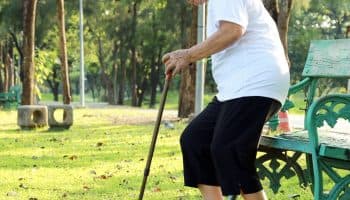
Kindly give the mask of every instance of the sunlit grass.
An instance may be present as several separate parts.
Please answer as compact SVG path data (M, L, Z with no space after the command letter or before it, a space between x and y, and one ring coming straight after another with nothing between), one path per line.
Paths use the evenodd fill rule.
M110 107L98 109L74 109L74 115L75 121L70 130L55 130L41 129L30 131L20 131L16 124L16 111L6 112L0 110L0 159L0 199L26 199L33 198L50 200L55 199L116 199L120 200L137 199L149 146L153 130L153 123L141 123L144 125L138 125L133 122L133 118L143 118L154 121L156 114L156 110L140 109L125 107ZM174 199L191 200L200 199L198 191L194 189L184 187L182 175L182 160L178 142L179 136L186 125L185 121L175 122L175 129L166 129L162 124L145 196L145 199L154 200ZM302 199L308 200L312 198L311 191L300 189L297 185L297 178L289 180L282 180L282 191L275 195L271 190L267 190L269 197L276 200L287 199L294 194L300 194ZM170 120L174 116L173 111L167 111L164 116ZM117 122L124 119L127 125ZM266 189L269 183L264 181ZM125 120L126 116L131 119Z

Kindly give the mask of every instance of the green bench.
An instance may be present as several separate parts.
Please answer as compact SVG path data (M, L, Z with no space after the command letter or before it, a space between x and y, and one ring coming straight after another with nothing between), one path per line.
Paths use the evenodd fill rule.
M350 78L350 40L324 40L312 41L310 47L307 60L302 74L305 79L290 88L288 97L300 91L305 91L306 110L305 115L304 129L272 136L268 135L263 135L260 141L257 162L257 168L261 179L268 179L270 183L270 187L276 194L281 186L281 180L295 177L299 180L300 186L305 187L310 186L315 200L350 200L350 130L343 130L339 131L332 128L336 125L340 118L344 118L346 123L350 123L350 94L330 94L321 97L317 96L317 88L318 80L325 78ZM295 105L289 99L283 107L287 110ZM331 188L325 187L325 181L328 186L330 181L333 183ZM321 128L324 124L328 124L330 128Z
M21 86L17 85L15 85L10 88L8 92L4 93L0 93L0 106L1 106L6 109L10 109L12 107L16 107L20 104L21 100L21 90L22 92Z

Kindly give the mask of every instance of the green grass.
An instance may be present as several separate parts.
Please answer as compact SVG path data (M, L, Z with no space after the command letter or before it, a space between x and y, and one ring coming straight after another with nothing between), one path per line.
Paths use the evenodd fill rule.
M21 131L16 125L16 111L0 112L0 195L0 199L23 199L36 198L41 200L70 199L87 199L91 200L104 199L116 199L121 200L136 199L138 194L153 129L153 124L135 125L118 125L113 122L112 118L134 115L149 118L154 116L148 115L145 109L111 108L107 109L78 109L74 110L75 121L70 130L54 130L40 129L29 131ZM182 160L178 143L179 136L186 124L185 122L176 122L174 130L165 129L162 125L145 196L145 200L159 200L172 199L193 200L200 199L199 193L194 189L184 187L182 177ZM287 199L293 194L300 194L302 200L308 200L312 198L311 191L298 188L296 177L282 182L283 188L281 192L274 195L271 190L267 190L270 199L280 200ZM266 180L263 184L268 187Z

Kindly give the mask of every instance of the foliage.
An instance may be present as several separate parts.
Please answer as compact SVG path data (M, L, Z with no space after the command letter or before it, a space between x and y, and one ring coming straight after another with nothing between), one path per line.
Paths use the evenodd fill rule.
M181 47L186 42L191 19L190 8L185 0L175 1L165 0L143 1L137 1L136 26L134 31L132 30L133 20L133 1L122 0L116 1L101 0L85 2L84 7L84 23L86 87L86 92L93 94L93 98L97 100L106 100L120 97L128 101L131 97L132 48L136 50L137 87L139 96L144 95L143 100L139 104L151 104L151 95L154 88L157 92L161 91L164 77L161 57L164 53ZM295 1L289 28L289 55L292 65L292 82L299 80L305 61L310 41L314 39L345 38L345 29L350 23L350 3L346 0L327 1L307 0ZM36 51L40 53L45 52L51 55L45 59L37 57L39 67L38 73L45 73L38 76L46 80L41 88L45 93L50 86L49 81L54 82L60 81L60 76L56 77L51 76L55 70L59 74L60 70L52 56L58 56L58 33L55 1L38 1L36 29ZM68 57L72 93L79 94L80 62L79 33L79 1L65 1ZM1 0L0 5L0 42L14 44L16 39L19 48L14 49L15 64L19 61L22 42L22 16L17 14L22 12L22 0ZM321 92L328 91L327 87L344 87L345 81L326 80L320 88ZM210 73L210 65L208 65L206 79L206 90L210 93L215 92L216 88ZM172 90L176 91L179 85L179 81L177 77L172 84ZM52 72L48 74L39 68L44 67ZM109 97L108 94L116 94Z
M303 4L299 3L293 11L291 21L289 27L290 28L289 35L289 53L292 65L292 81L295 82L301 79L300 75L301 75L306 59L309 46L311 40L322 39L337 39L346 37L346 27L350 25L350 2L346 0L326 1L311 0L309 3L305 2ZM346 80L323 80L319 89L321 93L326 92L335 87L345 87Z
M56 63L58 61L56 52L51 52L47 50L45 51L38 50L36 51L35 64L35 83L36 81L35 88L35 92L38 97L41 98L41 94L40 90L38 86L43 85L44 85L45 81L52 73L51 67L49 66L54 66Z

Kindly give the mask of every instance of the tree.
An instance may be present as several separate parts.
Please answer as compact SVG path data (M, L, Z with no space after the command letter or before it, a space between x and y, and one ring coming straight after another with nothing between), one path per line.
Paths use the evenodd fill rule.
M134 0L132 4L132 16L131 31L130 42L131 58L131 62L132 72L131 77L132 75L131 82L132 102L132 106L136 106L138 105L137 100L138 102L138 94L137 75L137 69L136 50L136 38L137 18L138 5L140 2L140 0Z
M195 64L181 71L181 80L179 96L178 117L184 118L189 116L192 113L194 113L195 105L195 94L196 74L196 69ZM190 47L197 43L197 33L198 11L198 6L192 6L192 10L190 36L187 43L183 48ZM181 13L181 21L182 37L185 38L186 27L186 23L185 18L187 18L186 11L185 7Z
M23 52L24 58L23 67L24 75L23 84L22 101L22 105L32 105L34 102L34 55L35 33L35 19L37 0L23 0L23 6L24 10L23 14L24 18L23 29Z
M3 83L4 85L2 76L3 60L2 56L3 54L3 49L1 41L0 42L0 92L4 92L3 87Z
M63 89L63 103L66 104L70 104L71 100L70 88L69 77L68 61L67 57L66 36L65 29L64 4L64 0L57 0L57 15L58 19L60 40L59 44L60 50L61 70L62 83Z
M282 44L283 44L287 60L290 64L288 53L288 29L289 25L290 17L293 1L294 0L263 0L265 6L268 11L277 24Z

